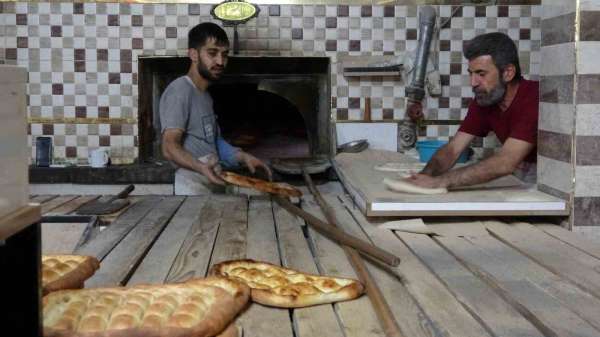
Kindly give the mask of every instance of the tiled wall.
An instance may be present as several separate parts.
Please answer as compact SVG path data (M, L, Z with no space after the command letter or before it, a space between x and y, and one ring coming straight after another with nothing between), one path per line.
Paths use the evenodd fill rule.
M137 60L140 55L185 55L186 35L189 28L199 22L212 20L209 13L212 4L50 3L35 2L0 3L0 62L26 66L30 71L29 100L32 136L49 135L54 136L55 158L86 163L88 148L110 147L113 161L117 163L132 162L137 156ZM343 77L338 57L342 55L399 55L415 49L417 41L417 6L325 5L261 5L260 15L239 28L242 55L329 56L332 61L332 114L338 121L361 120L365 97L371 97L372 120L397 120L403 117L405 104L404 79L397 77ZM443 88L441 98L428 98L426 102L426 117L443 125L429 125L420 136L446 139L455 132L458 122L464 117L471 93L464 59L461 53L463 42L479 34L491 31L507 32L517 43L521 54L522 68L526 77L537 79L539 71L540 27L541 6L504 6L437 6L444 27L439 30L439 39L434 40L434 53L432 57L440 71Z
M574 3L555 0L543 2L542 37L541 100L538 178L541 182L541 189L572 201L572 209L570 225L576 231L596 230L600 224L600 69L598 61L600 54L600 0L582 1L577 9Z

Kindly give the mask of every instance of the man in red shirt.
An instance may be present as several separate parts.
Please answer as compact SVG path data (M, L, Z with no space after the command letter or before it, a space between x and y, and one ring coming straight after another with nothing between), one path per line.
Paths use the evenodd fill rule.
M507 35L500 33L488 33L476 37L467 44L463 52L468 61L468 70L474 97L469 106L467 115L456 134L446 145L440 148L420 173L412 175L406 181L418 186L430 188L465 186L483 183L502 176L520 172L527 182L535 181L537 129L539 99L538 82L522 79L516 45ZM466 149L474 138L486 136L492 130L503 144L500 150L488 158L474 164L451 170L462 151Z

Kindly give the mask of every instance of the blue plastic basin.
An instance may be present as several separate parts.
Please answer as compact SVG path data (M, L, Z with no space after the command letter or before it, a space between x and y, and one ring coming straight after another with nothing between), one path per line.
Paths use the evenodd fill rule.
M447 141L437 140L427 140L423 141L417 141L416 148L419 154L420 163L421 162L425 163L429 161L438 149L448 142ZM467 148L466 150L462 152L457 161L457 163L463 163L468 160L469 152Z

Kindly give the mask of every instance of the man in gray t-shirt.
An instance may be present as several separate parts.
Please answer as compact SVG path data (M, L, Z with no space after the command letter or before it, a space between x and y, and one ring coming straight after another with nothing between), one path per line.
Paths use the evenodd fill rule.
M161 98L159 107L162 137L162 152L165 157L179 167L175 176L175 194L199 194L221 190L224 183L214 171L220 169L219 162L232 166L243 162L253 173L257 167L263 168L271 179L271 172L267 165L255 157L227 143L221 136L214 112L212 99L206 90L210 84L221 76L227 63L229 48L229 42L226 34L222 28L212 23L202 23L191 29L188 35L188 55L192 61L187 75L178 78L169 84Z

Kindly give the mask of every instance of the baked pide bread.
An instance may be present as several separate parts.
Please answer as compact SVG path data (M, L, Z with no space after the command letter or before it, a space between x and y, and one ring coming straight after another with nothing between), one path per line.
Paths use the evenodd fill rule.
M209 272L213 275L223 276L243 282L251 288L251 301L270 306L288 308L295 308L349 300L359 297L364 292L364 287L359 281L345 278L338 278L302 273L298 271L263 262L248 259L227 261L214 265Z
M289 197L300 197L303 193L296 188L288 184L284 183L272 182L260 179L244 176L230 172L224 171L219 176L225 181L234 185L251 188L260 191L279 195Z
M44 295L50 292L65 289L75 289L82 288L85 280L92 276L99 267L99 263L97 259L91 256L71 255L42 255L42 291Z
M216 336L223 332L229 337L237 331L236 326L228 327L249 300L249 290L247 286L234 280L212 278L174 284L156 285L141 285L130 287L101 288L74 290L64 290L51 293L43 298L43 317L44 337L164 337L187 336L192 337L207 337Z

